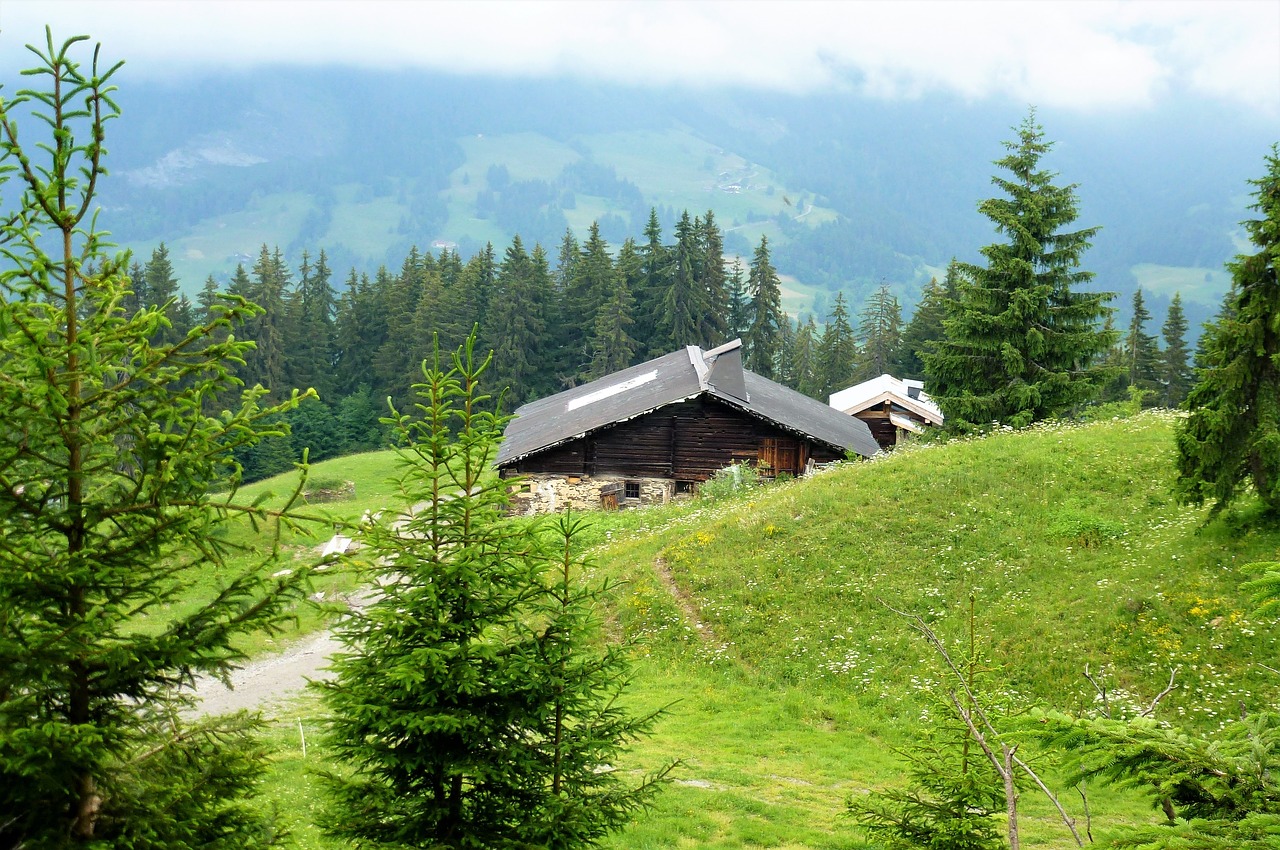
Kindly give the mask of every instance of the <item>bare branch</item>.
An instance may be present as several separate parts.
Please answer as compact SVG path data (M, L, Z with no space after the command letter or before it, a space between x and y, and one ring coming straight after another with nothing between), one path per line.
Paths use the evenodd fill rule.
M955 691L951 689L948 693L948 698L958 715L965 723L972 737L982 750L997 773L1002 779L1006 779L1006 770L1002 761L989 746L983 734L972 721L971 713L962 706L956 696Z
M1029 776L1042 792L1054 805L1063 821L1073 836L1078 846L1082 847L1083 843L1072 819L1065 810L1056 796L1029 765L1019 758L1011 754L1011 759Z
M998 737L998 734L981 708L964 675L952 659L941 639L919 616L896 609L881 599L877 599L885 608L909 621L916 630L920 633L939 655L960 684L977 717L990 734Z
M1018 795L1015 787L1012 767L1014 762L1017 745L1011 747L1002 742L1001 746L1004 759L1004 769L1003 773L1006 799L1007 803L1008 835L1010 850L1020 850L1020 833L1017 815L1017 807Z
M1085 789L1085 784L1082 780L1075 787L1081 797L1083 806L1086 823L1086 835L1092 845L1094 841L1091 830L1091 815L1089 807L1087 795Z
M1147 709L1142 712L1139 716L1144 717L1149 717L1154 713L1158 705L1162 699L1174 690L1176 672L1181 668L1175 667L1171 670L1168 685L1156 696Z
M1102 701L1102 710L1104 718L1111 719L1111 714L1107 692L1103 684L1092 676L1090 672L1089 666L1086 662L1084 676L1095 689Z

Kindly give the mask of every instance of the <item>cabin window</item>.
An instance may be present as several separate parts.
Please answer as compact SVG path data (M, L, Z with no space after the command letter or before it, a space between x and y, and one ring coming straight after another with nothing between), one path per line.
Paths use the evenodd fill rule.
M695 491L695 482L691 481L677 481L675 487L675 493L678 495L692 495Z
M624 497L629 500L639 500L641 497L641 491L640 482L636 481L626 481Z

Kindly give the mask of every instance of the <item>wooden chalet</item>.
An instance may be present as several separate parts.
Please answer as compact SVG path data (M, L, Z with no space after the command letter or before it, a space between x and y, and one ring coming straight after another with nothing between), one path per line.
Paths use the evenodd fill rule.
M829 398L829 406L846 414L860 419L868 425L879 446L887 451L910 434L920 434L927 427L941 425L944 420L941 410L923 390L923 382L898 379L885 374L832 394Z
M736 463L749 464L765 475L802 474L815 464L844 458L848 454L872 456L879 448L865 423L742 368L740 339L707 352L693 345L568 391L524 405L509 424L497 460L502 476L524 475L528 483L516 497L527 510L624 505L664 501L681 492L690 492L720 469Z

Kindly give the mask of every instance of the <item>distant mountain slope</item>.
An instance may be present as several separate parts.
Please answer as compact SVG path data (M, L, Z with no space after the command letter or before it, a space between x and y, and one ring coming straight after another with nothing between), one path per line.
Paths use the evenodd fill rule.
M975 204L991 194L992 165L1026 105L927 100L885 103L843 95L800 97L748 92L681 92L559 82L522 82L413 73L280 69L251 76L176 80L164 85L120 78L125 117L111 128L112 176L106 183L107 222L122 242L144 252L162 240L170 244L185 285L194 290L206 274L224 277L264 242L287 248L290 255L325 246L342 266L398 263L411 244L456 243L463 252L520 232L527 242L557 240L567 224L579 231L598 218L614 240L638 234L649 206L659 207L668 230L678 211L714 209L734 249L743 251L766 232L777 247L777 265L807 285L848 291L855 299L884 280L910 303L922 282L954 256L972 259L994 236ZM1088 117L1044 110L1038 113L1056 147L1046 164L1080 186L1081 224L1104 227L1087 259L1100 287L1127 293L1140 284L1154 292L1153 313L1159 317L1173 291L1182 289L1193 323L1213 308L1225 285L1220 265L1233 254L1251 177L1280 128L1209 104L1178 103L1137 115Z

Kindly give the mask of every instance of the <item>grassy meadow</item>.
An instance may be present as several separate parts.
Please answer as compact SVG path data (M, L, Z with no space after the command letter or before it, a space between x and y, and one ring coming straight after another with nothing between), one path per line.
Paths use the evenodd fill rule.
M841 465L807 480L777 484L723 497L592 517L586 537L595 576L625 581L607 613L610 631L635 640L635 681L626 699L639 710L668 706L653 736L635 745L622 769L642 771L677 758L683 763L653 811L605 845L618 848L853 848L865 846L843 810L847 797L903 782L903 761L895 750L910 743L921 724L936 723L945 675L937 658L889 606L921 616L957 652L966 641L971 596L990 699L1012 715L1040 706L1079 712L1096 711L1097 695L1083 675L1086 666L1106 686L1113 713L1132 714L1149 704L1175 674L1176 688L1159 704L1158 718L1210 731L1277 702L1277 626L1250 616L1250 602L1240 590L1242 564L1278 558L1280 530L1255 526L1248 506L1205 525L1207 511L1180 507L1171 500L1173 414L1160 412L1083 425L1050 424L945 444L912 446L869 462ZM321 707L304 695L270 719L275 768L264 786L303 848L335 847L311 825L319 797L310 771L324 764ZM328 507L336 515L354 516L386 504L392 455L378 452L316 465L313 476L356 480L356 499ZM1116 824L1156 818L1144 801L1129 793L1090 788L1093 836L1101 842ZM1022 797L1024 847L1074 846L1045 801L1029 790ZM1078 795L1064 788L1063 801L1083 823ZM1040 754L1038 763L1053 777L1052 754ZM308 552L314 539L284 541ZM303 759L299 723L309 745Z

